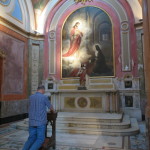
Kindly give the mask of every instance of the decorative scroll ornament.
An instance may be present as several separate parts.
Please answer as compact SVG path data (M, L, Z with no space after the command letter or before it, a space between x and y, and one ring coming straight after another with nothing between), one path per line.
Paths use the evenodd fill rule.
M51 39L55 39L56 35L55 31L53 30L52 29L49 33L49 38Z
M85 4L87 2L93 2L93 0L73 0L77 3L81 3L80 2L83 4Z
M121 22L121 27L122 31L128 31L129 29L129 25L128 21L125 21Z

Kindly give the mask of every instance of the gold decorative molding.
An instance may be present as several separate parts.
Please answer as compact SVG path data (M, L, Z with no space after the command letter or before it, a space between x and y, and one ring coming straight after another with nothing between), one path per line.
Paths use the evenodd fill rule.
M61 90L67 90L70 89L68 90L77 89L77 86L73 85L65 86L61 85L63 86L59 86L58 89Z
M113 84L104 84L106 85L102 84L104 85L90 85L90 88L93 89L104 89L102 90L107 89L113 89L114 88Z
M77 3L80 3L85 4L87 2L93 2L93 0L73 0Z
M109 78L105 79L99 78L101 79L96 79L89 81L92 83L112 83L111 79Z
M63 80L63 84L79 84L79 80Z
M2 50L0 48L0 57L5 58L6 57L6 53Z

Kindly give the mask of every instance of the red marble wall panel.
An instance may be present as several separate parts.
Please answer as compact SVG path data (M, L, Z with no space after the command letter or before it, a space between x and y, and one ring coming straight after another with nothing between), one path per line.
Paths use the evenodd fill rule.
M0 49L4 51L6 55L6 57L4 61L3 72L2 90L1 95L1 100L8 100L25 99L27 96L27 39L21 35L20 35L13 31L9 29L2 25L0 25Z

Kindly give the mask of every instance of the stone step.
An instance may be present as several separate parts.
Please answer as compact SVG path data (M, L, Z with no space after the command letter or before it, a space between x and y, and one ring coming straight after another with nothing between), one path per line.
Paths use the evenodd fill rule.
M130 128L123 129L119 128L121 129L115 128L106 128L108 129L100 128L93 128L85 127L83 128L79 127L81 128L77 127L71 127L65 126L67 127L63 126L65 127L56 127L56 131L62 133L77 134L84 134L99 135L108 135L115 136L117 135L122 136L126 136L135 135L139 133L139 129L138 124L135 118L131 118L131 124ZM51 132L51 128L48 128L48 131Z
M60 133L83 134L88 134L101 135L99 134L106 135L116 135L127 136L134 135L139 133L139 129L137 121L135 118L129 118L129 117L125 115L122 120L121 122L104 122L94 121L96 122L89 120L93 117L95 119L119 119L122 117L122 114L96 113L81 113L63 112L59 112L58 115L56 122L56 132ZM20 123L16 124L16 128L19 129L27 130L28 128L28 119L26 119ZM52 132L51 129L51 125L48 125L48 132ZM79 118L82 119L86 119L86 121L78 120ZM74 120L66 120L66 118L69 118ZM76 117L77 119L77 120L75 119ZM64 120L63 118L64 116Z
M122 122L123 116L123 114L121 113L92 113L76 112L59 112L58 114L57 121L70 121L85 122L90 122L105 123L118 123Z
M125 129L130 128L131 124L130 126L130 121L129 116L124 116L123 121L121 122L113 122L113 120L107 120L107 122L102 122L97 119L96 121L96 118L94 122L93 119L91 122L91 119L81 120L83 119L79 120L78 119L76 120L77 119L70 120L72 119L68 120L60 120L58 117L57 124L57 128L67 127L71 127L86 128L104 129Z
M81 123L81 122L85 124L98 124L103 123L107 124L114 123L114 124L121 123L126 121L126 123L129 119L129 116L128 115L124 115L124 117L122 113L91 113L75 112L58 112L57 120L55 120L59 123ZM26 119L25 118L24 123L28 123L28 119Z
M119 136L128 136L135 135L139 133L139 129L138 124L135 118L131 118L131 127L127 129L96 129L86 128L70 127L56 127L56 134L59 133L76 134L81 134L98 135ZM26 119L26 122L21 122L16 124L14 128L22 130L28 130L28 124ZM48 125L47 132L51 133L52 131L51 125Z

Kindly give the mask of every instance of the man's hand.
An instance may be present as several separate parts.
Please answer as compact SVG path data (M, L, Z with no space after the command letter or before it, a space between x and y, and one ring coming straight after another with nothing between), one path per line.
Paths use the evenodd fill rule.
M55 111L53 107L50 108L50 113L55 113Z

